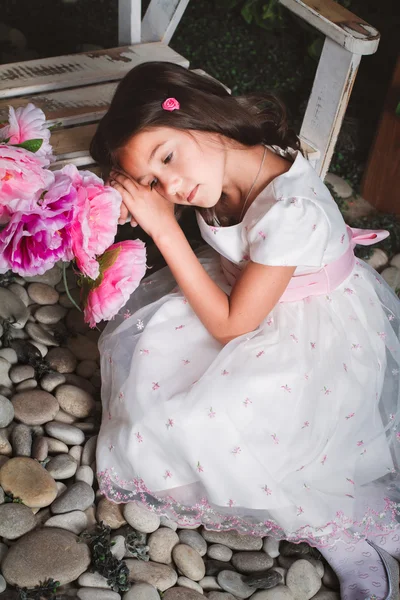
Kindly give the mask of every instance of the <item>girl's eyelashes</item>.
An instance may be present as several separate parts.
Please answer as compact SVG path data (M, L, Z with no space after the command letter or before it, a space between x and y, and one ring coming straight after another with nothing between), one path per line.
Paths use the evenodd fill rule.
M165 165L172 161L173 156L173 153L172 152L162 161ZM156 178L154 178L150 183L149 185L151 190L158 184L158 179Z

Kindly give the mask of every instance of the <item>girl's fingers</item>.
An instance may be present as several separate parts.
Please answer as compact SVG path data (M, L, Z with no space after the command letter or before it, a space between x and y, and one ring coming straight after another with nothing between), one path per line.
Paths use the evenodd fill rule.
M129 211L126 205L125 205L123 201L120 208L120 212L119 223L122 224L126 222L129 214Z

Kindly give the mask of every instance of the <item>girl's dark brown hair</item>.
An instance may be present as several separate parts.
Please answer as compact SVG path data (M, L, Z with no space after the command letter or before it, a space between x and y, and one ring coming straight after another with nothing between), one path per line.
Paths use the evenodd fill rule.
M100 166L106 169L118 166L118 154L131 137L143 130L154 127L170 127L182 130L193 130L217 133L249 147L261 144L276 145L284 149L288 148L299 149L299 141L295 133L288 128L284 105L272 95L231 96L223 86L211 78L190 71L176 64L164 62L147 62L133 68L121 81L118 86L108 111L99 124L90 146L91 155ZM162 103L171 96L180 102L180 110L169 112L162 109ZM204 216L208 222L215 215L205 211Z

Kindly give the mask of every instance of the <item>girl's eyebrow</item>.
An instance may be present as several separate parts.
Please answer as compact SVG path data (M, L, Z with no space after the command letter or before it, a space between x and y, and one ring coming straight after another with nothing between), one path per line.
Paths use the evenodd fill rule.
M156 146L152 151L149 158L149 162L151 162L151 161L158 150L159 148L163 146L166 142L162 142ZM137 179L137 183L141 184L142 180L147 176L142 176Z

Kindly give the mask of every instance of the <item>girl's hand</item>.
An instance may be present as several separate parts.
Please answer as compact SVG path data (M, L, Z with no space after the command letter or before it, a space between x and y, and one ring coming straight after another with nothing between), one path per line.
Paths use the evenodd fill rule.
M144 231L154 239L161 233L165 232L172 223L176 223L174 212L174 204L165 199L155 190L151 190L146 186L141 185L122 173L112 171L110 174L110 185L120 193L123 201L121 207L119 223L122 224L126 222L129 214L132 215L131 222L131 226L140 225Z

